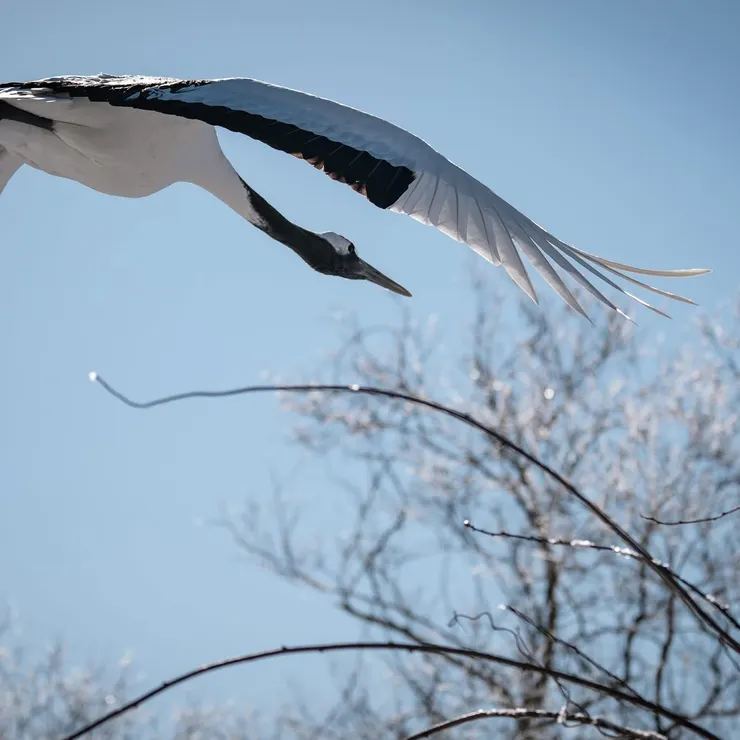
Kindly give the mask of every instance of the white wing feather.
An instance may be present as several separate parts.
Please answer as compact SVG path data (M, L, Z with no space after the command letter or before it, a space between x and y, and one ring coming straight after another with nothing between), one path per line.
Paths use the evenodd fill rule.
M623 290L595 266L667 298L692 303L689 299L647 285L626 275L622 271L660 277L690 277L711 272L706 269L665 270L645 269L605 259L568 245L531 220L469 174L455 165L417 136L387 121L342 104L306 93L246 78L194 81L184 81L167 78L127 77L99 75L91 77L60 77L40 80L32 90L0 85L0 97L33 96L37 99L53 100L44 84L62 83L103 90L107 88L128 88L132 91L115 104L136 107L139 99L176 102L179 116L187 104L216 110L239 111L286 123L368 153L393 165L408 167L417 177L390 209L436 228L457 241L465 243L493 265L502 265L520 288L537 303L536 293L520 255L520 249L566 303L581 314L586 314L547 257L552 260L585 289L610 308L619 311L575 266L574 262L619 291L662 315L666 314ZM223 126L239 131L225 116Z
M623 313L587 279L567 258L579 264L615 289L660 314L668 315L624 290L589 263L593 263L625 280L669 298L694 304L690 299L650 286L624 274L620 270L660 277L691 277L709 273L709 269L653 270L614 262L582 251L565 243L534 222L467 173L435 152L436 158L429 157L423 174L390 209L404 213L421 222L435 227L455 240L466 243L494 265L502 265L519 287L536 302L536 294L518 253L518 248L526 255L545 279L567 304L585 316L583 309L548 260L548 256L585 289L610 308ZM446 202L440 204L438 195L445 192Z

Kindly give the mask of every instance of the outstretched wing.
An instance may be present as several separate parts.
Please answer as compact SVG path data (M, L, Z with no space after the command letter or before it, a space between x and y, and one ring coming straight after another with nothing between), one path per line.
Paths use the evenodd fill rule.
M2 193L5 187L14 174L23 165L23 160L0 146L0 193Z
M710 272L704 269L650 270L610 261L568 245L525 216L476 179L446 159L421 139L389 122L347 106L309 94L245 78L187 81L165 78L99 75L88 77L57 77L33 82L0 84L0 98L45 98L74 97L196 119L241 133L304 160L364 195L373 205L408 215L468 245L494 265L503 265L511 277L536 302L536 294L519 253L523 252L555 290L575 310L586 315L551 261L607 306L620 310L590 282L577 266L658 313L665 314L627 292L611 280L608 273L669 298L694 303L688 299L647 285L624 272L665 277L689 277Z

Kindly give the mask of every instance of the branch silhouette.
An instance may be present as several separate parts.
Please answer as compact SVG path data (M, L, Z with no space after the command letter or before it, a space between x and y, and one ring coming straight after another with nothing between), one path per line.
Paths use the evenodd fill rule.
M407 393L372 386L327 384L285 384L253 385L218 391L197 390L173 394L145 402L136 402L114 388L99 373L91 372L88 376L91 382L97 382L111 395L133 409L148 409L188 399L202 398L209 399L261 393L353 393L403 401L444 414L484 433L491 439L521 456L560 484L587 509L644 559L646 565L679 597L695 616L715 633L724 644L740 655L740 642L733 637L707 613L699 605L683 587L672 573L657 565L650 553L613 519L583 494L569 481L552 468L495 429L486 425L467 414L437 402Z
M664 717L708 740L721 740L717 736L689 719L648 700L573 674L514 659L474 650L429 643L348 642L305 645L290 647L283 646L277 649L230 658L201 666L169 680L146 692L66 736L61 740L75 740L147 702L162 693L180 684L211 672L235 665L245 664L287 655L336 652L358 650L395 651L459 656L494 663L527 672L537 673L561 681L584 687Z
M578 724L616 732L626 740L667 740L666 736L657 732L646 730L641 730L620 725L605 718L564 711L533 710L522 708L507 709L480 710L456 717L433 726L405 738L405 740L422 740L440 732L471 722L490 718L533 719L555 719L559 722L573 722Z
M627 549L616 546L599 545L588 540L578 539L567 540L556 538L548 538L531 535L516 534L504 531L493 532L476 526L467 519L462 523L471 531L494 538L505 538L555 546L560 546L602 552L610 552L634 560L641 561L642 557L637 553ZM732 615L729 605L721 603L712 595L703 591L660 561L655 560L656 565L671 573L673 577L694 593L725 615L735 628L740 629L740 622Z
M697 524L717 521L729 515L740 511L740 505L727 511L725 511L717 515L694 519L685 520L665 521L654 517L640 514L641 518L665 526L676 526L690 524Z

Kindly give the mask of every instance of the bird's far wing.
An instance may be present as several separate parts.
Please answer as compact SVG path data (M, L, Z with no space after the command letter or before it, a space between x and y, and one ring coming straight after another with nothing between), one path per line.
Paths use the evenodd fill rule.
M565 243L527 217L474 178L438 154L426 168L417 168L418 177L400 199L391 206L391 210L409 215L420 222L432 225L454 239L468 244L479 254L494 264L502 264L515 282L536 302L536 294L518 252L522 251L565 302L579 313L586 315L576 299L550 261L556 264L576 282L604 304L624 315L576 266L599 278L614 289L663 316L668 315L625 290L607 276L605 272L663 296L694 305L692 300L646 284L630 276L626 272L662 277L692 277L711 272L707 269L652 270L611 261L583 251Z
M5 187L14 174L23 165L23 160L16 155L11 153L0 145L0 193L2 193Z
M606 272L669 298L694 303L688 299L648 286L623 272L665 277L688 277L703 274L710 270L651 270L618 263L581 251L556 238L414 135L389 122L350 107L305 93L246 78L185 81L165 78L99 75L90 77L57 77L33 82L0 84L0 97L32 96L69 96L196 119L238 132L302 159L364 195L373 205L408 215L468 245L494 265L502 265L517 284L536 302L536 293L518 252L522 251L569 306L586 315L550 260L607 306L619 311L578 269L576 265L656 312L663 313L621 288L607 276Z

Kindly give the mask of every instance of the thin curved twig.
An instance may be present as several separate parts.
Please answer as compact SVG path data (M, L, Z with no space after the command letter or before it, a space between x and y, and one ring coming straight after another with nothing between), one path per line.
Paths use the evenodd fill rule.
M605 718L591 716L580 713L573 713L565 711L550 711L521 708L508 709L479 710L453 718L406 737L405 740L422 740L440 732L471 722L491 718L536 719L554 719L561 723L566 721L612 731L618 732L620 737L630 740L667 740L666 736L658 732L637 729L619 725Z
M469 530L494 538L504 538L520 540L538 544L543 544L604 552L610 552L631 559L641 561L642 557L637 553L625 548L615 546L599 545L589 540L577 539L568 540L557 538L548 538L532 535L517 534L504 531L495 532L479 528L466 519L462 522ZM671 573L673 577L695 594L717 609L732 623L734 627L740 630L740 622L731 614L729 605L719 602L713 595L704 592L698 587L678 574L664 563L654 558L655 565Z
M672 574L658 566L648 551L613 519L583 494L569 481L555 470L495 429L486 425L467 414L437 402L402 392L378 387L357 385L317 384L254 385L218 391L191 391L173 394L146 402L133 401L113 387L96 372L90 372L89 379L100 384L107 392L125 404L136 409L147 409L187 399L202 398L220 398L259 393L354 393L404 401L442 413L484 433L493 440L515 452L547 474L561 485L585 507L621 539L644 558L646 564L680 598L696 617L711 629L725 645L740 655L740 643L699 606Z
M674 526L690 524L696 524L717 521L733 513L740 511L740 505L727 511L725 511L717 515L694 519L684 520L666 521L650 516L640 514L640 518L665 526Z
M720 740L719 737L685 717L639 696L635 696L576 675L530 663L470 649L427 643L361 642L304 645L292 647L283 646L276 649L230 658L201 666L168 680L66 736L61 740L76 740L89 732L138 707L156 696L189 680L223 668L288 655L335 652L353 650L403 651L428 654L453 655L494 663L527 672L536 673L586 688L641 708L651 713L660 715L708 740Z

